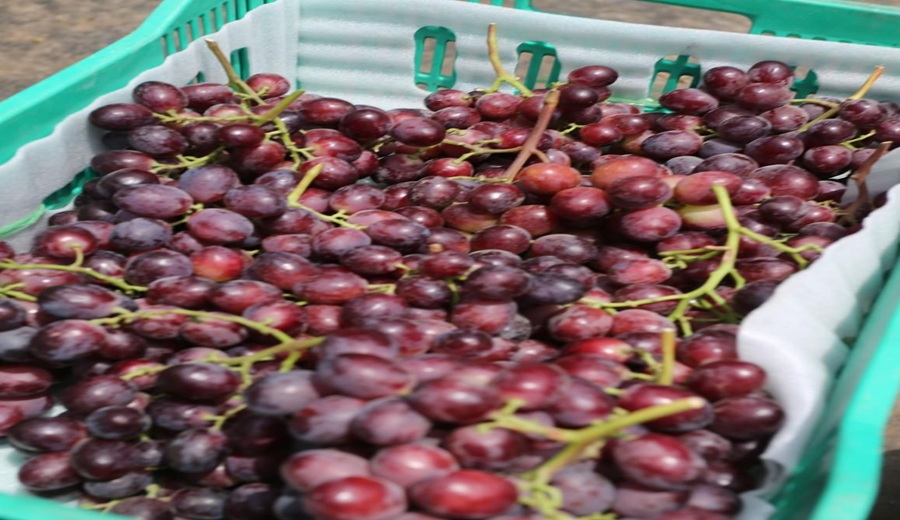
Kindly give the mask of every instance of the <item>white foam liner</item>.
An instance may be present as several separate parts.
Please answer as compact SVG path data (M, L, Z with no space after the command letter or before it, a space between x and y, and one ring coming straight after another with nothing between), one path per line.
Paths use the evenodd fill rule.
M211 36L227 52L247 47L253 72L275 72L298 80L307 91L386 108L419 107L426 93L413 84L414 32L422 26L444 26L456 34L458 89L489 86L494 77L484 49L487 24L497 22L501 55L508 70L516 67L516 47L524 41L539 40L556 46L564 73L583 65L604 64L619 70L620 78L613 86L616 95L634 98L646 97L655 62L661 57L686 54L698 60L705 69L720 65L748 66L763 59L775 59L817 71L821 87L818 93L847 96L861 86L877 64L887 68L867 97L900 101L900 50L849 44L628 24L499 8L452 0L283 0L256 9ZM889 268L896 262L900 225L900 188L893 188L888 204L871 214L861 231L834 244L813 266L783 282L772 299L745 319L738 339L742 357L763 366L769 375L767 388L787 411L787 422L762 456L771 470L764 488L743 495L745 506L740 519L767 519L774 509L766 500L782 485L798 461L824 405L825 396L848 352L848 339L854 337ZM110 93L62 122L50 136L22 147L11 161L0 167L0 180L15 196L0 197L0 214L5 224L30 214L45 196L67 183L102 148L98 133L90 129L85 116L93 109L107 103L129 101L131 88L146 79L186 84L201 70L208 81L225 81L225 77L202 41L196 41L161 65L134 78L126 88ZM0 448L0 484L1 492L24 493L15 480L14 456L7 447ZM876 191L885 191L900 183L900 158L891 153L878 169ZM10 240L16 247L28 247L32 230Z

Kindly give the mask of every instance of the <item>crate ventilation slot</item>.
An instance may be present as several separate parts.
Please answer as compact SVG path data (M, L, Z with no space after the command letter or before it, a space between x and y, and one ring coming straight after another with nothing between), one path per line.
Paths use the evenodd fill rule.
M559 79L561 64L555 47L545 42L539 41L527 41L517 46L518 61L515 71L515 75L520 78L523 84L529 88L548 88Z
M414 82L418 87L428 91L434 91L444 88L451 88L456 82L455 62L456 58L456 34L446 27L434 26L427 26L419 29L414 35L415 45L415 73Z
M657 61L654 67L654 73L650 88L650 97L656 98L663 93L679 88L697 87L700 83L701 77L701 71L700 64L689 55L666 56Z

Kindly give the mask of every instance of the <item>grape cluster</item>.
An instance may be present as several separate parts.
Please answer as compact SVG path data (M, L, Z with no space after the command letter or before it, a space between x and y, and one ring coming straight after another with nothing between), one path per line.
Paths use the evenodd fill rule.
M781 281L818 258L824 248L850 232L868 207L839 205L848 171L862 172L900 129L900 109L862 97L793 99L791 67L767 60L748 70L720 66L705 72L703 87L674 90L658 99L664 110L648 112L633 104L608 101L617 72L600 64L572 70L565 83L532 93L499 69L498 85L486 90L433 92L421 108L382 109L297 91L280 75L260 73L241 81L226 65L231 83L176 86L151 80L133 89L133 102L102 106L89 115L109 147L90 162L99 177L86 184L73 209L55 214L27 253L0 246L0 433L29 458L18 472L22 485L38 493L78 488L84 506L143 519L252 520L602 519L713 520L731 517L740 510L739 493L756 487L763 473L759 457L785 415L765 391L764 369L737 358L736 333L741 318L767 300ZM496 90L504 81L520 88L516 95ZM55 402L66 411L46 415Z

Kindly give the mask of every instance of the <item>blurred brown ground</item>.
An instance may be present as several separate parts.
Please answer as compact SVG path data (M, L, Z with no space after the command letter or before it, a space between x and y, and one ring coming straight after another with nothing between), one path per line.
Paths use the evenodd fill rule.
M0 101L12 95L125 36L139 25L162 0L0 0ZM627 22L739 32L746 32L750 26L749 20L741 16L628 0L533 0L533 6L547 11ZM886 431L885 446L885 462L881 494L869 520L900 520L900 400ZM900 0L867 0L867 3L900 6Z

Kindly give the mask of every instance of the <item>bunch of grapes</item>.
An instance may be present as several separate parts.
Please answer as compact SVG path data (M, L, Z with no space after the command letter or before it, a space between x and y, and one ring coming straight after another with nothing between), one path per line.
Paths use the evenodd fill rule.
M776 61L708 70L701 87L668 91L652 113L634 104L609 101L618 73L602 65L579 67L551 89L531 91L498 67L498 82L486 90L433 92L421 108L381 109L295 90L281 75L259 73L241 81L211 44L229 74L230 84L145 82L133 89L133 103L106 104L89 115L109 147L90 162L98 177L86 184L73 209L55 214L27 253L0 246L0 428L12 446L30 456L18 473L22 485L37 493L79 490L82 506L143 519L250 520L606 519L711 520L730 518L741 509L740 493L757 487L764 473L759 457L784 420L784 410L765 392L765 370L738 358L736 335L741 318L766 301L783 280L817 259L825 247L851 232L876 200L840 205L847 178L864 184L865 171L900 133L900 108L863 97L868 84L848 99L793 99L791 67ZM518 94L497 89L508 82ZM55 403L66 410L47 415Z

